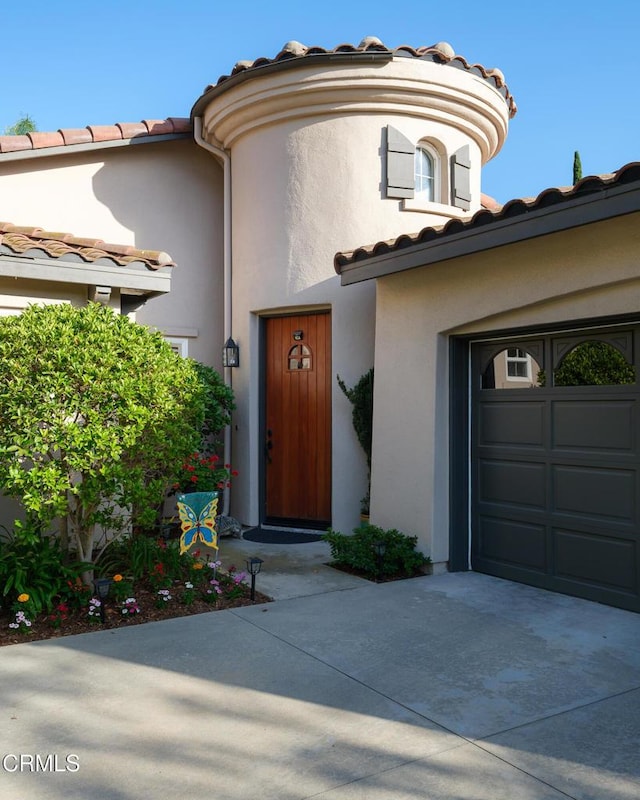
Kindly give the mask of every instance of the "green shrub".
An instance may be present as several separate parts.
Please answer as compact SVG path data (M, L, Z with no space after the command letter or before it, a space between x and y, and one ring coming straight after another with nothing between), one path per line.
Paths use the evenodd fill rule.
M431 559L416 551L417 537L406 535L394 529L386 530L373 525L365 525L355 529L351 537L331 529L321 537L330 544L332 557L336 566L342 566L361 571L370 579L381 577L411 577L424 566L431 563ZM379 542L385 543L385 551L380 565L375 547Z
M30 606L34 613L49 612L57 599L66 598L75 585L77 577L87 569L87 564L79 562L65 563L65 556L56 538L44 537L33 541L25 541L19 538L1 539L0 544L0 587L3 603L10 602L20 595L28 594Z
M133 507L141 525L153 523L157 507L182 464L200 442L204 411L204 387L194 363L175 354L160 335L96 303L78 308L65 304L30 307L18 316L0 318L0 484L7 495L20 499L29 517L45 529L57 518L68 524L69 538L81 560L89 562L95 557L94 540L99 527L115 532L128 524L122 510Z

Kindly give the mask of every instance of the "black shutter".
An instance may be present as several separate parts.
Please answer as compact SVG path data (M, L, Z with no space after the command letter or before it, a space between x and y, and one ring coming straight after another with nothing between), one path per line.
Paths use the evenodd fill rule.
M414 168L415 148L414 144L393 127L388 124L387 129L387 154L386 197L391 198L414 198Z
M469 211L471 204L470 179L470 171L471 167L469 146L465 145L456 152L451 158L451 174L452 204L462 210Z

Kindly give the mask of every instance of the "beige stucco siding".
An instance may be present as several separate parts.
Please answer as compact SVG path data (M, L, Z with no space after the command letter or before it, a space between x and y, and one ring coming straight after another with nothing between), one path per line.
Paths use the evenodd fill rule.
M359 502L366 490L367 472L365 459L353 431L350 405L337 386L337 374L351 387L374 363L375 287L372 283L342 288L332 266L335 252L394 237L461 216L461 211L450 204L449 159L461 147L468 147L471 164L472 211L480 207L480 166L497 152L505 139L509 112L499 91L476 75L418 59L396 58L384 63L318 61L256 75L250 79L227 84L203 109L203 135L207 141L231 150L233 222L233 335L241 347L241 368L232 372L239 407L234 419L233 461L241 473L234 485L232 513L251 525L260 521L259 484L264 445L260 438L260 315L329 308L332 314L332 520L335 527L348 533L358 522ZM423 208L386 195L386 126L399 130L413 144L427 139L442 157L442 203Z
M130 244L142 249L163 250L170 254L178 266L174 268L170 295L149 301L137 314L137 320L174 335L183 335L189 339L189 355L219 367L222 335L222 171L216 160L188 140L92 150L64 155L0 163L0 218L18 225L37 226L49 231L62 231L119 244Z
M373 521L384 526L394 526L419 537L421 547L437 562L447 562L449 539L449 337L453 334L469 334L540 325L554 326L562 323L623 314L640 314L640 213L588 226L382 278L377 281L376 374L374 412L374 448L371 509Z

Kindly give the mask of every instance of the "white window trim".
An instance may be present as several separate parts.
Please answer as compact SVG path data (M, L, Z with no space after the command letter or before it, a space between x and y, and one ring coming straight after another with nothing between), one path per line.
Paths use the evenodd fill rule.
M415 187L415 182L416 174L414 165L414 200L421 202L423 204L431 203L436 204L440 204L442 199L442 171L441 167L442 157L436 148L428 142L423 141L419 141L416 146L416 153L423 150L430 158L433 168L432 185L433 183L433 200L429 200L424 194L422 196Z
M183 337L165 336L165 341L169 343L174 351L179 355L184 358L188 357L188 339Z
M511 348L507 348L505 351L506 368L505 369L506 380L512 382L526 382L531 383L532 368L531 361L531 356L525 351L525 356L509 356L508 352ZM509 363L526 363L527 372L527 376L513 376L509 375ZM517 350L522 350L522 348L512 348Z
M441 203L422 201L419 199L406 199L402 201L403 203L402 210L423 213L449 218L468 219L471 213L458 208L454 206Z

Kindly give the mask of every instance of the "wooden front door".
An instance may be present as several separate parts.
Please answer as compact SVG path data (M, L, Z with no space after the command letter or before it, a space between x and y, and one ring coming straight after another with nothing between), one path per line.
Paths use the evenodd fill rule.
M331 317L328 313L269 318L265 320L265 395L266 407L264 433L265 443L265 518L268 523L315 527L325 527L331 523Z

